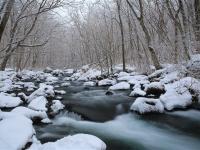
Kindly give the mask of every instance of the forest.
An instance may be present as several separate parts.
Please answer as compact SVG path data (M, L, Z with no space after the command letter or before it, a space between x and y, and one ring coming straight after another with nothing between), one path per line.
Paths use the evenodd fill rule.
M170 150L199 150L200 133L198 129L200 125L200 0L0 0L0 150Z

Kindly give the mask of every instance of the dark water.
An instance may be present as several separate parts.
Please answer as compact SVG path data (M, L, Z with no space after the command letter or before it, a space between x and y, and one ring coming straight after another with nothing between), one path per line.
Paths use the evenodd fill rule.
M83 133L93 134L103 140L107 146L107 150L200 150L200 111L195 110L179 111L162 114L154 114L142 116L132 112L129 112L130 105L134 102L134 98L127 97L130 91L117 91L112 95L109 96L105 95L108 87L91 87L87 88L83 86L81 82L73 82L71 87L62 88L58 88L66 91L67 92L63 97L62 102L66 105L66 109L80 114L84 120L80 120L78 116L74 115L74 117L70 118L68 113L62 112L53 119L53 124L45 125L35 125L37 136L42 142L54 141L70 134Z

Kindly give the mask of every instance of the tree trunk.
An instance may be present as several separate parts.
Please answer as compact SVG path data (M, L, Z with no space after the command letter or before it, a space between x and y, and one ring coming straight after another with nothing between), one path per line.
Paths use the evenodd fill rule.
M6 55L3 60L0 67L0 71L4 71L6 67L8 61L10 57L10 55Z
M117 0L116 4L117 3L118 16L119 18L119 23L121 35L121 40L122 44L121 42L122 50L122 57L123 67L123 71L126 71L125 56L125 50L124 35L124 30L121 14L121 0Z
M3 13L3 14L2 18L0 18L1 19L0 22L0 43L3 35L3 33L4 31L10 15L13 5L15 1L16 0L8 0L7 5L6 4L2 6L6 7L4 8L6 9L2 8L1 7L2 11L4 11L0 13L2 13ZM5 12L4 14L3 12L5 11ZM3 4L5 3L4 1Z
M195 10L195 24L194 22L195 26L195 34L197 45L196 47L197 53L200 53L200 1L199 0L195 0L194 4Z

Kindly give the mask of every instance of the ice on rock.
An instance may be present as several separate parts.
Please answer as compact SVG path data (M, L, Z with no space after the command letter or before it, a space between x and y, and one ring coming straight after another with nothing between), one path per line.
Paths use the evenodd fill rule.
M77 135L69 136L68 136L56 141L57 142L51 142L43 144L34 144L27 150L106 150L106 144L101 140L95 136L87 134L75 134Z
M113 85L117 83L116 80L112 79L114 80L110 79L104 79L98 82L98 86L106 86Z
M164 111L164 107L160 100L159 99L145 98L140 97L139 99L138 97L132 105L130 109L139 113L142 114L154 112L163 113Z
M53 100L53 105L52 103L51 108L54 113L58 113L60 110L64 109L65 106L60 102L62 101L57 100Z
M34 99L29 103L28 107L34 110L41 111L47 111L46 103L47 104L48 103L46 98L44 96L40 96Z
M32 125L32 121L29 119L23 116L19 115L13 115L2 118L4 119L0 121L0 149L3 150L19 150L25 148L25 145L29 142L31 142L33 137L35 133L35 131Z
M28 103L32 101L34 99L40 96L43 96L47 98L50 97L54 97L55 96L54 87L50 85L42 84L40 84L40 88L33 92L28 98Z
M0 93L0 108L10 108L18 106L22 103L21 99L18 97L13 97L9 95L4 93Z
M109 90L126 90L130 89L130 84L126 82L121 82L119 83L118 83L110 87L109 86Z
M48 117L45 111L38 111L30 109L26 107L20 106L21 107L17 107L10 112L13 113L16 115L21 115L26 117L30 119L38 118L43 119L49 118Z
M87 86L95 86L96 84L96 83L92 81L87 81L89 82L86 82L82 85Z

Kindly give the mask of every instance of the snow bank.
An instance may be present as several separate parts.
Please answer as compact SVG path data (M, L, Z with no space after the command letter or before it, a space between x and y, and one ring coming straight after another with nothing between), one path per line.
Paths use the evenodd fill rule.
M116 80L112 79L114 80L108 79L104 79L98 82L98 86L106 86L113 85L117 83Z
M13 116L7 117L0 121L0 149L3 150L19 150L23 148L24 148L27 143L32 141L32 137L34 136L35 132L35 131L32 125L32 121L31 120L27 118L22 116L15 115Z
M4 93L0 93L0 108L6 107L5 108L15 107L21 104L22 102L20 98L18 97L13 97Z
M163 113L164 111L164 107L160 100L159 99L145 98L137 98L133 104L132 105L130 109L139 113L142 114L154 112Z
M53 105L52 103L51 108L54 113L58 113L60 110L64 109L65 106L61 103L62 102L58 100L54 100L52 101Z
M47 111L46 104L48 103L46 98L44 96L40 96L34 99L29 103L28 107L34 110L41 111Z
M109 90L126 90L130 89L130 84L126 82L121 82L119 83L118 83L110 87L109 86Z
M106 150L106 146L104 142L95 136L86 134L75 134L77 135L69 136L68 136L56 141L57 142L51 142L43 144L44 145L38 144L34 144L27 150Z

